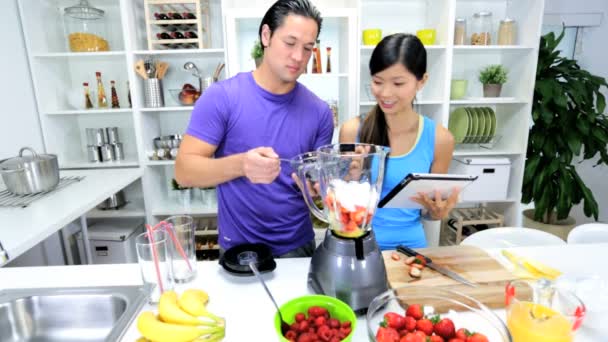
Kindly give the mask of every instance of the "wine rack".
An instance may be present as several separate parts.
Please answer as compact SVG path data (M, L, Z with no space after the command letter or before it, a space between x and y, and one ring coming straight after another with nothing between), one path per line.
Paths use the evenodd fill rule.
M144 0L144 5L148 46L148 50L185 49L201 49L206 48L210 41L209 8L209 0Z

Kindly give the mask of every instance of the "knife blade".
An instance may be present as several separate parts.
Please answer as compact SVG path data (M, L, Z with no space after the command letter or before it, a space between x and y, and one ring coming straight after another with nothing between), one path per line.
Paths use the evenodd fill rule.
M398 245L396 250L406 255L411 256L415 256L413 257L419 256L425 259L426 262L426 266L454 280L472 287L477 287L478 285L464 278L456 273L436 264L429 258L403 245Z

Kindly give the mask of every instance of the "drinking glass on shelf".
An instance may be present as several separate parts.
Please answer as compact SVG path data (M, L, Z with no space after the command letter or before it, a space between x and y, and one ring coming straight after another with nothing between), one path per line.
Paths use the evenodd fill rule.
M141 233L136 237L135 241L138 261L144 285L148 284L152 285L153 289L149 299L150 303L157 303L163 291L173 290L173 285L170 255L169 254L167 245L168 241L166 232L159 230L155 230L150 237L148 232Z

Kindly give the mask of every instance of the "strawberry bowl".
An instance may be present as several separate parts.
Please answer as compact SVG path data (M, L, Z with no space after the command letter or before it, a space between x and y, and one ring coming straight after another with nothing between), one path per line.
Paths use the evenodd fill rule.
M464 341L475 341L510 342L512 339L504 322L492 311L474 298L456 291L434 287L412 286L405 286L386 291L373 299L369 306L366 318L369 340L381 342L420 341L448 341L454 338Z

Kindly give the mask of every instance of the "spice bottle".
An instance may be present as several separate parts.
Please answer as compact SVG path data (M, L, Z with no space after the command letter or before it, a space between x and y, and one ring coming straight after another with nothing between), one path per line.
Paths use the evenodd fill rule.
M317 49L315 53L316 57L316 61L317 63L316 68L318 73L322 73L322 66L321 57L320 44L320 40L317 39L316 41L316 45Z
M326 71L327 73L331 73L331 47L327 47L326 50L327 54L326 65Z
M115 82L113 79L111 82L111 102L112 108L120 108L119 101L117 94L117 92L115 86Z
M83 83L84 88L85 100L85 108L87 109L91 109L93 108L93 104L91 98L89 88L89 84L86 82Z
M317 57L318 48L316 47L313 48L313 53L312 68L311 73L319 73L318 69L317 68Z
M103 85L101 78L101 74L100 72L96 72L97 86L98 107L99 108L104 108L108 107L108 104Z

